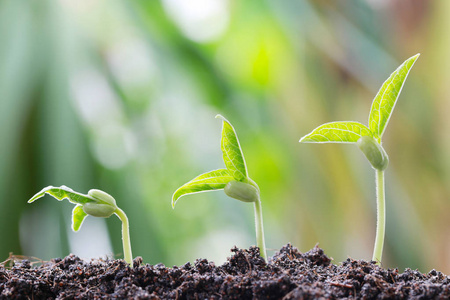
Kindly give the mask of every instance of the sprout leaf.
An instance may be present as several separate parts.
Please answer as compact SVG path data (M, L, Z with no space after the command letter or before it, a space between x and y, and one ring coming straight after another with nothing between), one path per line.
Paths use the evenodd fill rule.
M174 207L177 200L184 195L198 193L207 191L224 189L227 183L234 179L226 169L219 169L217 170L210 171L200 175L192 180L188 182L176 190L172 198L172 207Z
M219 114L215 117L222 119L223 123L222 131L221 146L223 157L224 162L230 174L235 180L239 181L243 181L247 179L248 175L245 160L235 131L233 127L229 121Z
M58 187L48 186L40 191L29 200L28 199L28 203L31 203L47 194L48 194L60 201L67 199L72 203L77 204L84 204L90 202L96 202L98 201L87 195L82 194L74 191L66 186L62 186Z
M172 207L174 208L176 201L184 195L214 190L220 190L224 189L225 194L232 198L245 202L253 202L255 210L255 220L257 244L261 251L261 255L264 259L267 257L264 239L262 212L258 185L253 180L248 177L245 161L236 133L232 125L221 114L215 116L223 121L222 126L221 148L226 169L219 169L205 173L193 179L176 190L172 197Z
M47 194L48 194L60 201L67 199L72 203L76 205L72 211L72 228L75 232L79 230L85 218L89 215L96 217L110 217L113 213L122 221L122 240L124 252L124 259L128 264L132 264L132 254L129 233L129 228L128 219L125 213L118 207L117 207L115 199L110 195L100 190L93 189L89 191L87 195L76 192L65 186L56 187L48 186L32 197L27 203L31 203Z
M393 72L388 79L384 82L373 101L369 117L369 128L359 123L351 121L326 123L316 128L312 132L300 139L300 142L305 142L326 143L330 142L339 143L355 143L363 153L376 171L377 211L377 226L373 257L372 260L376 261L380 264L383 250L385 231L385 207L384 171L388 165L389 159L387 154L381 144L381 139L396 103L405 81L412 67L420 54L416 54L408 59Z
M347 121L341 122L333 122L324 124L320 126L315 129L310 133L300 139L300 142L311 143L355 143L363 136L372 136L372 134L368 128L364 125L357 122Z
M374 99L372 105L369 117L369 129L373 132L374 138L378 139L382 137L399 95L410 70L419 56L421 54L417 54L408 59L393 72L390 76L383 84Z
M76 205L73 210L72 213L72 230L76 232L79 230L83 222L87 215L84 211L82 207L82 205Z

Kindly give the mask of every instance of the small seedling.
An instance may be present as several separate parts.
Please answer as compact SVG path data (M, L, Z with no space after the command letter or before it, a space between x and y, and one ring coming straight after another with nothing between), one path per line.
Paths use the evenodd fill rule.
M32 197L27 203L31 203L47 194L48 194L60 201L64 199L68 199L68 201L76 205L72 212L72 228L76 233L80 228L87 215L98 217L108 218L115 213L122 222L122 236L124 255L124 259L128 264L132 264L132 255L129 234L129 226L128 219L125 213L117 206L114 198L108 194L100 190L92 189L86 195L76 192L65 186L58 187L48 186Z
M257 245L260 250L261 257L265 259L267 258L264 238L263 221L259 187L248 175L245 160L235 131L232 125L221 115L215 116L223 121L221 143L221 149L223 154L223 158L226 168L211 171L203 174L186 183L175 191L172 198L173 209L178 199L184 195L223 189L226 195L232 198L245 202L254 202L256 233Z
M383 84L373 101L369 116L369 127L357 122L348 121L327 123L320 126L315 129L310 133L300 139L300 142L309 143L351 143L356 144L366 157L376 171L377 217L377 226L373 257L372 259L379 264L381 261L384 241L385 229L385 204L384 171L388 164L388 157L382 146L381 139L408 74L420 54L416 55L408 59L393 72L390 76Z

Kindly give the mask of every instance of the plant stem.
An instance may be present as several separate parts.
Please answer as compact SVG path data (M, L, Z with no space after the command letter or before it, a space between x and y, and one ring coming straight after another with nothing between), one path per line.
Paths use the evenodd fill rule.
M378 265L380 265L382 257L383 247L384 243L386 214L385 203L385 199L384 176L384 171L376 170L376 183L377 205L377 225L375 242L373 256L372 260L377 262Z
M258 200L254 202L255 220L256 232L257 246L258 246L260 250L260 254L262 258L267 259L264 236L263 220L261 203L260 198L258 195Z
M115 213L119 218L122 222L122 238L124 255L124 259L127 263L131 265L132 263L132 253L130 240L129 231L129 226L128 219L124 211L117 207Z

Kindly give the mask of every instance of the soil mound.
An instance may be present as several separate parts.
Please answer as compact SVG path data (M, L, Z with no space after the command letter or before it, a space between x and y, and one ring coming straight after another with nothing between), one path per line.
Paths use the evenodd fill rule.
M153 265L142 265L142 258L135 258L133 266L129 266L122 260L105 260L86 262L71 254L63 259L56 259L33 268L29 260L22 260L10 268L0 265L0 299L96 299L100 298L115 299L280 299L334 299L345 298L368 299L450 299L450 277L434 270L426 274L408 269L401 273L396 269L384 269L371 262L348 259L340 265L333 265L322 249L316 247L306 253L302 253L288 243L267 262L260 257L258 248L242 249L232 248L233 255L222 266L217 266L212 262L205 259L197 259L193 264L187 263L182 266L169 268L161 264Z

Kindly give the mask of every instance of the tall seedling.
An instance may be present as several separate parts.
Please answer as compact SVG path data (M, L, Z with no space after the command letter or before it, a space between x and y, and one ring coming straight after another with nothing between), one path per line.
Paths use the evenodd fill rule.
M385 202L384 171L388 164L388 157L382 146L381 139L408 74L420 54L416 55L408 59L393 72L390 76L383 84L373 101L368 121L369 127L357 122L348 121L327 123L320 126L315 129L310 133L300 139L300 142L307 143L352 143L357 145L364 154L376 172L377 217L377 228L373 256L372 260L381 263L385 231Z
M211 171L198 176L177 189L173 195L172 200L173 209L178 199L184 195L197 193L216 190L224 190L225 194L235 199L245 202L252 202L254 205L257 245L260 250L260 254L265 260L267 256L265 247L262 212L259 187L248 175L245 160L235 131L230 122L220 115L215 117L223 120L221 144L221 149L223 154L223 158L226 168Z

